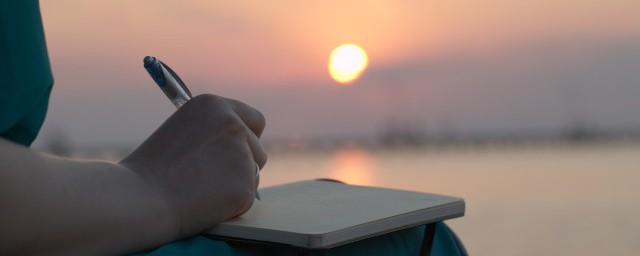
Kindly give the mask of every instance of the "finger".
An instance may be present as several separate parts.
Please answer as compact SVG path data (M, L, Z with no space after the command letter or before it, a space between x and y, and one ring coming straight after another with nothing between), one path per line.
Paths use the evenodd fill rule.
M249 129L247 127L247 143L252 153L254 163L252 163L254 167L253 171L255 176L254 182L254 186L256 190L255 194L255 198L260 199L259 195L257 190L260 182L260 176L259 172L265 165L267 161L267 156L263 146L258 137L252 132L248 131Z
M231 105L233 109L243 121L252 132L259 137L260 137L263 131L266 124L266 121L262 113L250 106L240 101L233 99L225 98L226 101Z
M267 161L267 155L265 150L257 135L252 132L247 132L247 142L252 152L253 158L260 168L261 169L264 167Z

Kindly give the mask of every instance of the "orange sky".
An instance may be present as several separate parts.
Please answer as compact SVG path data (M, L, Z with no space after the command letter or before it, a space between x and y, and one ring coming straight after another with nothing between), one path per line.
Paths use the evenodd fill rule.
M530 82L537 76L571 80L593 67L581 67L582 63L598 63L599 49L608 53L622 45L633 45L639 41L640 1L632 0L594 1L590 0L534 1L489 0L407 1L375 0L343 1L334 0L318 1L150 1L81 1L62 0L41 2L44 25L56 82L49 119L53 126L65 127L68 122L88 113L64 114L77 111L77 97L90 98L104 93L113 95L147 93L150 81L141 66L144 55L155 55L172 66L196 93L226 93L249 101L273 114L292 107L279 105L284 94L308 93L333 98L340 92L331 86L337 84L329 78L326 67L330 51L342 43L354 43L363 47L369 55L370 69L355 86L395 83L405 84L406 109L427 108L434 111L427 119L455 119L459 126L473 125L476 114L463 109L454 102L477 102L479 110L493 103L492 98L472 99L460 93L477 87L490 92L509 90L518 91L517 85L506 88L491 88L492 84L510 84L519 79ZM389 92L344 88L342 93L345 101L324 107L321 99L313 107L314 115L298 115L318 120L331 115L324 112L353 107L355 112L381 108L382 101L376 99ZM542 116L533 100L530 106L524 105L523 113L503 113L504 119L486 120L487 123L510 123L518 115ZM289 134L288 128L300 125L275 115L276 127L282 134ZM550 62L570 70L565 74L555 74L552 68L539 75L534 68L545 68ZM354 121L369 126L379 125L381 118L372 111L367 119ZM357 106L349 105L347 95L366 95ZM554 92L542 92L538 102L551 102ZM628 65L611 58L612 63L603 66ZM353 134L362 127L346 124ZM121 133L142 129L123 126ZM308 127L290 128L303 135ZM145 125L154 125L162 120L159 116ZM511 78L499 75L508 68ZM389 112L406 112L401 109L385 109ZM478 123L479 130L492 125ZM637 48L630 47L627 53L635 54ZM259 95L250 94L251 90L262 90ZM131 103L130 108L140 108L139 103ZM340 121L349 121L353 116L344 116ZM499 106L489 106L484 111L491 111ZM414 118L412 112L400 118ZM417 86L428 82L429 89ZM516 121L521 126L526 126L526 121ZM631 76L625 83L637 81ZM613 110L598 110L603 114ZM612 70L607 76L616 77Z
M326 79L326 60L331 49L342 43L356 43L366 49L372 60L372 66L383 66L411 59L450 54L455 51L496 51L498 47L526 41L548 39L638 36L636 32L640 19L636 12L640 7L639 1L518 1L500 0L478 1L378 1L371 0L350 1L128 1L121 0L96 2L60 1L45 1L41 4L53 59L85 59L106 58L105 63L121 65L146 54L159 55L187 75L208 77L205 73L229 79L258 84L263 80L276 81L298 79Z

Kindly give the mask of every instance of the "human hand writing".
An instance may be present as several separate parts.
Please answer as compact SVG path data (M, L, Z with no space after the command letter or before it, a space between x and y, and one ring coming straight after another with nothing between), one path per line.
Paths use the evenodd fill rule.
M169 118L141 145L119 163L139 174L142 178L152 184L166 200L170 216L177 221L175 225L176 235L182 237L195 234L222 221L246 212L252 205L258 182L255 175L257 163L261 169L265 165L267 158L265 151L259 139L265 126L265 119L260 112L242 102L213 95L200 95L190 100Z

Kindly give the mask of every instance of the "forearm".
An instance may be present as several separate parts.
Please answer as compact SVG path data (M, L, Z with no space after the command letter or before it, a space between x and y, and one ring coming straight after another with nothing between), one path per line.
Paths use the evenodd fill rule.
M0 139L0 254L51 254L103 255L124 253L133 250L140 250L176 239L177 230L176 217L169 209L166 199L156 186L146 181L128 169L120 165L102 162L76 161L42 155Z

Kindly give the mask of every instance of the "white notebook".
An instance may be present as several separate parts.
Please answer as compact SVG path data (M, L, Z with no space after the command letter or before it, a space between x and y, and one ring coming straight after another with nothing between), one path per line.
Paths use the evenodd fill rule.
M348 185L329 181L314 180L293 183L260 189L261 201L256 200L251 208L246 214L222 223L205 232L208 235L236 240L249 240L278 243L312 249L329 248L374 236L423 224L463 216L466 207L463 199L439 195L373 187Z

